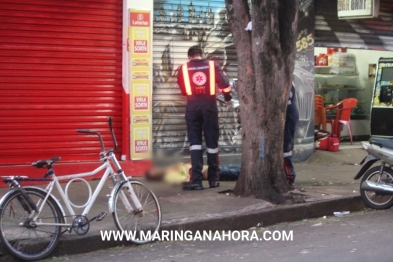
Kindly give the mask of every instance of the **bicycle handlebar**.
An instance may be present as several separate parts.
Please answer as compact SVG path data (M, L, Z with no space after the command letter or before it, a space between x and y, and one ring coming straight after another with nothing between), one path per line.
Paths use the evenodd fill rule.
M97 135L99 138L102 150L104 151L102 152L106 152L106 151L101 134L99 132L90 130L82 129L77 129L76 131L80 133L84 133ZM117 142L114 131L112 125L113 119L114 118L110 117L108 118L108 122L112 138L114 144L114 148L112 151L114 152L117 148L118 145Z
M113 151L116 151L118 145L117 142L112 126L112 122L113 118L111 117L109 117L108 121L112 137L114 143L114 147Z
M77 129L76 131L80 133L83 133L94 134L98 136L100 141L101 147L103 151L106 151L105 148L101 134L98 132L89 130L81 129Z

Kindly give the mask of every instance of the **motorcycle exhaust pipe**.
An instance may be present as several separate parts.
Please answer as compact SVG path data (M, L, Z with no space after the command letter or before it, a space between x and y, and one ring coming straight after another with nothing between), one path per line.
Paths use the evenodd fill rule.
M389 195L393 195L393 186L375 182L371 181L364 181L361 185L361 189L368 191L372 191L377 193L381 193Z

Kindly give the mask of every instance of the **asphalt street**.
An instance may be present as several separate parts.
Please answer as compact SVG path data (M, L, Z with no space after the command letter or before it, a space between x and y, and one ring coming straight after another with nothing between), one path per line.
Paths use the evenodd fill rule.
M257 233L260 240L246 241L202 241L188 242L184 241L170 242L160 242L139 246L131 246L115 248L84 254L49 258L47 261L106 261L149 261L156 262L167 261L171 262L178 261L218 261L222 262L235 261L288 261L292 262L305 261L393 261L391 250L391 243L393 231L388 230L392 227L393 210L379 211L366 210L361 212L352 213L338 217L333 215L326 218L313 219L281 224L265 228L261 227L249 229L250 239L253 234ZM285 231L288 236L293 232L293 241L282 241L266 240L276 231L281 233ZM280 236L277 232L276 237Z

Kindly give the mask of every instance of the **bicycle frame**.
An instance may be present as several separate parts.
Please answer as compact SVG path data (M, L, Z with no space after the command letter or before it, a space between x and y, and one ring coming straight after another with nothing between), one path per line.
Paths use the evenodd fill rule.
M112 190L111 196L108 201L109 211L113 213L113 204L112 204L114 192L118 190L119 182L126 181L128 180L123 171L113 152L111 152L105 157L100 157L103 164L93 171L89 172L68 175L57 177L53 173L52 180L46 188L45 190L47 194L44 200L40 205L39 211L36 214L33 219L36 225L46 225L65 226L72 227L72 223L68 223L65 215L64 218L65 224L57 223L40 223L38 217L45 203L52 192L54 187L56 187L70 215L75 218L76 215L73 208L64 191L59 181L88 177L98 174L102 170L106 169L104 174L88 202L83 206L86 206L81 215L86 216L89 212L106 181L110 176L115 186ZM121 200L129 212L130 213L141 209L141 204L135 195L130 184L129 183L127 189L131 199L130 202L123 191L120 192L120 196ZM111 161L119 171L114 171L110 163ZM120 176L120 180L118 182L115 177L116 175Z
M0 240L5 248L16 258L24 260L37 260L45 258L51 254L59 243L60 236L73 231L80 236L88 233L91 221L101 221L106 216L107 212L101 212L95 216L87 217L106 182L109 178L113 183L113 189L108 197L108 213L112 213L115 226L119 230L125 230L131 227L129 223L134 223L133 228L143 233L143 217L154 218L153 223L148 221L146 229L150 228L157 232L160 228L162 217L161 208L157 198L152 191L140 181L131 181L131 177L126 177L114 153L118 146L112 124L112 117L108 117L108 123L113 142L113 148L106 151L103 138L99 132L86 129L77 129L76 132L97 136L101 146L99 157L101 164L91 172L71 174L57 177L53 165L62 158L59 156L33 162L32 166L46 171L42 178L30 178L26 176L7 176L1 177L10 189L0 200L1 215L0 220ZM73 202L69 196L69 187L73 182L78 180L86 183L89 191L87 200L81 205ZM102 174L93 192L91 186L84 178L92 176ZM46 185L40 187L22 186L20 182L41 182L45 181ZM143 244L151 241L150 239L130 239L137 244ZM154 208L143 210L142 205L146 205L153 203ZM54 187L58 192L54 197ZM44 226L51 226L54 228L48 228ZM62 186L60 182L66 182ZM76 214L74 208L78 209Z

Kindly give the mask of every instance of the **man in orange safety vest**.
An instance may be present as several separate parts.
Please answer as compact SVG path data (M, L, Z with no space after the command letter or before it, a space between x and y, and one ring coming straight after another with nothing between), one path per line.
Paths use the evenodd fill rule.
M218 144L219 134L218 111L216 101L216 85L223 94L226 102L229 102L232 98L230 94L231 88L229 81L220 67L213 61L209 61L203 58L203 50L198 46L191 46L188 51L189 62L186 63L179 68L177 81L183 95L187 96L187 102L185 119L187 123L187 133L190 146L190 150L192 169L192 174L190 178L190 183L183 187L184 190L203 190L202 181L203 155L202 146L202 131L203 129L207 150L208 178L210 188L219 187L219 159L218 155L219 151Z

